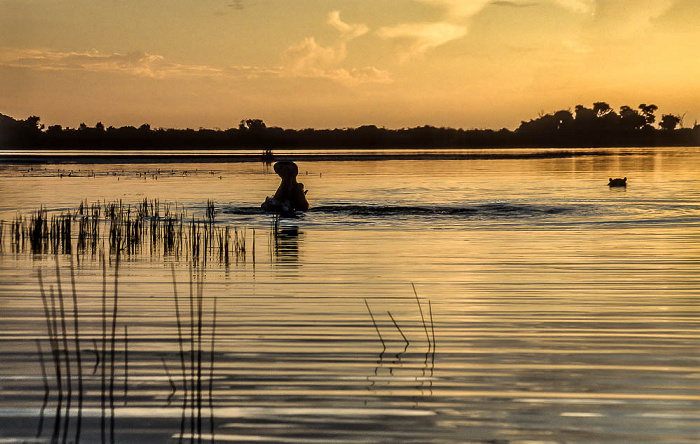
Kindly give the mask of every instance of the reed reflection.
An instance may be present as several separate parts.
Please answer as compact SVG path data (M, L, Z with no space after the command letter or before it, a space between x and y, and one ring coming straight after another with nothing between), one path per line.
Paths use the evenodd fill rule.
M137 356L144 356L151 361L150 353L146 354L130 351L130 331L123 317L119 289L120 255L114 261L114 281L112 294L108 291L107 260L102 256L102 289L99 307L88 307L89 298L78 294L72 258L70 264L70 290L65 292L61 284L61 270L56 256L55 285L47 285L40 269L37 274L47 337L35 340L37 359L40 366L44 392L36 430L35 439L45 438L49 443L90 442L114 443L118 437L127 436L132 431L118 418L128 414L129 398L142 400L153 395L150 387L144 390L143 383L137 383L135 393L131 394L129 374L132 362L137 369L145 365ZM204 275L190 266L189 296L180 296L173 266L173 297L178 349L161 356L164 374L156 372L151 378L158 386L157 393L163 392L162 381L167 380L168 392L165 408L170 406L177 395L182 399L178 441L202 442L203 437L214 439L216 426L214 414L215 406L213 394L214 368L216 344L217 297L209 298L204 296ZM95 325L101 328L87 327L79 319L88 320L91 309L99 316ZM46 412L53 403L55 407L52 420L47 421ZM170 372L167 356L170 356L170 367L180 367L180 372ZM94 348L81 348L81 340L92 344ZM123 409L117 406L118 399L122 401ZM176 379L181 373L182 379L180 385ZM123 329L123 337L116 332Z
M390 390L403 386L412 387L419 392L421 396L433 396L433 385L435 366L435 356L436 352L435 331L431 300L427 301L427 309L412 284L415 299L420 317L420 324L410 323L397 319L389 310L385 311L389 318L380 317L373 312L367 299L364 300L369 316L382 348L376 361L372 375L366 376L369 383L368 389L375 394L383 389ZM418 331L419 337L413 341L413 350L408 351L412 344L404 330L411 328ZM397 331L401 338L398 342L403 343L403 349L390 350L398 339L392 329ZM418 352L414 348L426 346L425 354ZM380 375L381 370L387 370L388 374ZM394 340L388 340L389 335L394 336ZM420 368L421 375L414 373ZM423 341L422 333L426 334Z

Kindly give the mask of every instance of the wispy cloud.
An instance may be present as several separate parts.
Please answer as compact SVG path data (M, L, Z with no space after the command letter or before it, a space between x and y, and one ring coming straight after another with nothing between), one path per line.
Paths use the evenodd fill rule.
M461 38L467 34L467 27L462 25L457 25L449 23L438 22L436 23L412 23L402 24L391 27L384 27L379 30L378 34L381 38L403 41L407 44L408 50L404 57L423 54L429 50L443 45L451 41Z
M440 21L403 23L397 25L380 28L377 33L380 38L396 41L405 47L400 55L403 62L413 57L423 55L428 51L465 36L468 31L468 19L479 13L489 4L491 0L416 0L417 2L439 8L445 17Z
M444 9L447 15L448 19L463 18L471 17L482 11L492 0L417 0L422 3L438 7Z
M301 43L292 46L287 49L285 53L287 64L293 71L301 73L313 69L326 69L336 65L346 57L346 51L344 45L327 46L325 47L316 42L315 37L307 37Z
M308 37L298 44L290 46L285 53L285 67L284 71L287 76L327 79L347 85L356 85L360 83L386 83L391 82L391 77L388 72L371 66L347 68L342 66L347 57L347 46L349 42L368 33L370 28L363 24L350 24L343 21L340 17L340 11L330 11L326 23L336 29L340 34L339 39L330 45L325 46L317 42L315 37Z
M503 0L492 0L491 5L497 6L510 7L521 8L530 7L538 5L538 2L523 1Z
M162 55L155 55L144 52L114 53L102 53L97 51L81 52L65 52L34 49L0 50L0 65L19 68L25 68L43 71L81 71L118 73L155 78L194 76L209 76L222 74L223 70L203 65L191 65L168 62Z
M416 0L417 2L432 6L441 10L443 14L442 20L431 22L405 23L393 26L380 28L378 34L381 38L403 42L406 48L402 55L404 61L414 56L422 55L431 50L468 35L470 20L491 5L496 6L521 7L535 5L531 0Z
M555 0L555 4L563 8L576 13L587 14L594 14L596 7L596 0Z
M340 32L344 40L351 40L360 37L368 33L369 29L365 24L349 24L342 21L340 17L340 11L335 10L330 12L327 21L328 24L332 26Z

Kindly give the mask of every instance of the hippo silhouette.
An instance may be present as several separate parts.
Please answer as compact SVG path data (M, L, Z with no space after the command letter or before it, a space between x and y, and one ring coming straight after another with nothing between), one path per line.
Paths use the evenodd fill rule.
M627 177L623 177L625 178L609 178L609 181L608 186L611 187L626 187L627 183Z
M261 208L267 212L272 212L282 214L292 214L296 211L305 211L309 209L309 205L305 195L304 185L295 181L298 174L298 167L294 162L288 161L279 161L274 166L275 172L280 176L282 180L274 196L269 197L261 204Z

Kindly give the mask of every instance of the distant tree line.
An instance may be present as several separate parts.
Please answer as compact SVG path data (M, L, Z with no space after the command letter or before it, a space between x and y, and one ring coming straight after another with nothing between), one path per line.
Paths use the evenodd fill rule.
M665 113L657 123L655 114L659 107L652 104L642 104L635 108L623 105L617 113L606 102L597 102L590 108L578 104L573 110L561 110L522 122L516 130L461 129L427 126L391 130L371 125L341 129L304 129L298 130L269 127L260 119L244 119L238 126L224 130L214 129L153 129L147 123L140 126L106 127L99 121L93 128L83 123L77 128L65 128L59 125L44 126L36 115L20 121L0 113L0 148L9 149L239 149L332 148L450 148L529 147L595 147L618 146L700 146L700 125L696 124L691 128L683 128L681 116Z

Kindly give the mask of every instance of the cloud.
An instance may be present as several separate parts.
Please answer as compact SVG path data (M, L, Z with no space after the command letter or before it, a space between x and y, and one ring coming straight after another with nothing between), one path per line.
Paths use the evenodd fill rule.
M421 3L443 8L450 19L471 17L482 11L492 0L417 0Z
M348 85L371 82L380 83L387 83L391 81L390 73L373 67L353 68L347 69L339 66L346 57L347 50L344 41L331 46L321 46L313 37L309 37L299 44L292 46L285 51L286 65L285 74L294 77L321 78L336 81Z
M539 3L533 2L521 2L509 0L493 0L490 4L495 6L514 7L530 7L535 6Z
M101 53L95 50L87 52L66 52L32 49L25 50L7 50L0 52L0 65L18 68L24 68L42 71L81 71L118 73L155 78L191 76L205 76L220 75L223 70L203 65L188 65L169 62L161 55L155 55L144 52L114 53Z
M490 5L515 7L534 5L530 0L415 0L421 3L441 9L444 14L444 19L435 22L405 23L389 27L381 27L377 34L383 39L402 41L407 45L407 49L401 56L405 60L411 57L421 55L430 50L463 37L468 33L470 20Z
M327 23L337 29L345 40L351 40L366 34L370 30L365 24L347 24L340 19L340 11L336 10L329 13Z
M555 0L555 4L563 8L575 13L588 14L594 14L596 7L596 0Z
M340 34L339 39L332 44L325 46L317 42L315 37L308 37L298 44L290 46L284 53L285 64L284 75L293 77L327 79L347 85L356 85L362 83L386 83L391 82L391 77L388 72L374 67L348 68L341 66L347 57L347 45L350 41L369 33L369 28L363 24L349 24L342 21L340 17L340 11L330 11L326 23L336 29Z
M628 0L597 0L594 9L594 13L586 31L589 39L597 41L601 45L624 41L635 41L645 34L649 29L653 28L655 20L667 13L677 1L673 0L636 0L634 7L630 7Z
M405 57L410 56L423 54L429 50L443 45L451 41L461 38L467 34L467 26L441 22L434 23L412 23L402 24L391 27L384 27L379 30L378 35L385 39L404 41L408 44L409 50Z
M346 50L344 45L340 45L325 47L317 43L314 37L307 37L304 41L297 45L293 45L286 50L285 54L288 64L292 71L301 73L315 69L326 69L336 65L344 59Z

